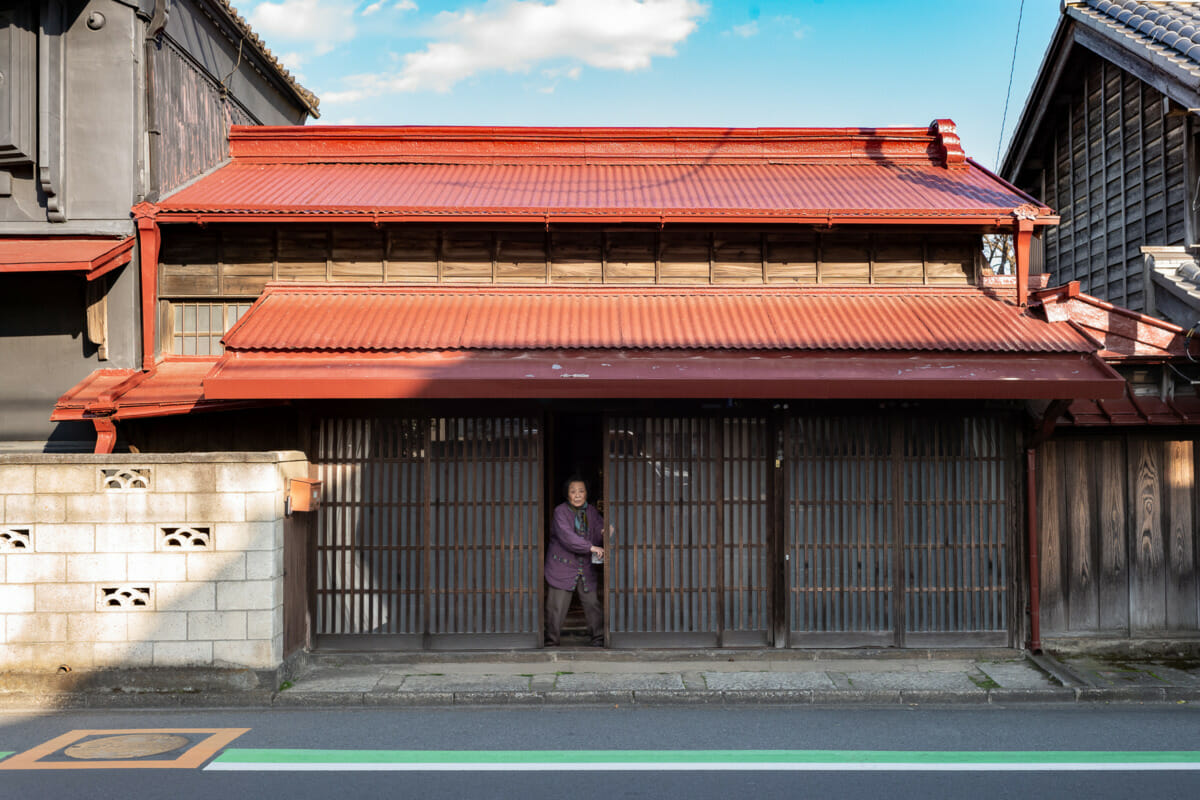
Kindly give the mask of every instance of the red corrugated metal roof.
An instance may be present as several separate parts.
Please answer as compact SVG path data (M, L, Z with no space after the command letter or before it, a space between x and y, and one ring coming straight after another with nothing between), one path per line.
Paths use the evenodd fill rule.
M294 164L232 163L159 203L160 216L195 214L278 214L519 219L571 219L720 220L912 217L914 222L926 217L1007 217L1027 200L977 167L953 172L934 165L894 165L870 160L853 164L578 165L541 164Z
M122 384L141 373L137 370L125 369L97 370L60 397L51 416L52 421L89 419L96 415L120 419L178 414L200 411L242 407L248 403L209 399L205 396L202 381L217 363L214 358L163 361L154 372L128 390L111 396Z
M593 350L589 351L506 351L495 350L356 354L226 353L203 381L206 397L234 400L290 399L639 398L846 399L1050 399L1066 396L1096 398L1119 396L1124 382L1092 354L1009 354L975 353L913 355L909 353L658 351Z
M227 351L293 351L536 350L562 348L978 352L1013 353L1054 352L1093 352L1096 347L1067 323L1051 323L1025 315L1021 309L976 290L887 290L863 292L752 288L664 287L563 289L547 287L419 287L278 283L268 285L263 295L224 337Z
M1100 355L1108 361L1159 361L1176 357L1185 357L1185 347L1190 346L1193 357L1200 357L1200 342L1188 340L1184 329L1170 322L1138 313L1081 292L1079 282L1073 281L1066 285L1032 292L1032 298L1048 321L1057 322L1068 321L1097 342L1100 347Z
M0 272L77 271L105 271L127 263L132 259L133 237L123 239L57 236L40 238L0 238Z
M1050 210L965 157L951 122L941 119L928 128L858 129L437 128L411 127L234 128L230 136L232 162L159 202L156 212L164 219L236 218L251 215L286 217L452 218L461 220L628 221L890 221L979 222L1009 220L1017 209L1044 225L1053 221Z
M1058 426L1083 427L1127 426L1200 426L1200 399L1194 395L1182 395L1164 401L1156 397L1130 395L1126 386L1126 397L1109 400L1078 400L1072 403L1058 421Z

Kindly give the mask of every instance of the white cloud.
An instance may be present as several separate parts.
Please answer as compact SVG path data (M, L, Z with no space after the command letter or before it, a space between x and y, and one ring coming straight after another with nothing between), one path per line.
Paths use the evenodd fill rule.
M418 4L412 0L400 0L394 5L394 10L401 11L414 11L418 10Z
M425 50L407 54L399 72L350 76L348 90L324 94L326 103L349 102L386 93L428 90L447 92L456 84L477 74L493 71L525 72L547 62L565 61L602 69L632 71L648 68L654 56L674 56L676 46L694 32L708 8L697 0L491 0L477 10L441 13L434 19L432 40Z
M279 2L264 2L257 6L250 15L249 22L254 29L267 40L310 45L316 55L327 53L337 45L355 38L356 30L352 22L354 6L346 0L279 0Z
M562 77L566 77L574 80L579 78L582 72L582 67L577 65L550 68L542 70L542 74L548 78L555 79Z
M386 4L386 0L377 0L377 2L372 3L364 8L361 12L361 16L368 16L377 12Z
M759 29L757 21L752 21L742 25L735 25L730 31L735 35L744 38L749 38L759 34Z
M308 57L301 53L292 51L281 54L277 54L277 60L281 62L283 66L295 75L300 68L308 61Z

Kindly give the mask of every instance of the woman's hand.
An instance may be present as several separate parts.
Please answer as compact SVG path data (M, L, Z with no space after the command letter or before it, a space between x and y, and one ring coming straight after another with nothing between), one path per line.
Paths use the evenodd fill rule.
M603 559L605 554L603 547L593 546L591 548L591 553L601 559Z

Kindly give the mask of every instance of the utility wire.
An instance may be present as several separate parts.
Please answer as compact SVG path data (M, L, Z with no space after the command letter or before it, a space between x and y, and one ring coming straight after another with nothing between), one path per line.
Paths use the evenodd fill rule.
M1023 15L1024 0L1021 0L1018 15L1017 28L1010 67L1010 72L1004 106L1001 128L998 138L997 151L995 159L995 168L998 174L1001 167L999 160L1004 137L1004 133L1011 92L1020 33L1021 23Z

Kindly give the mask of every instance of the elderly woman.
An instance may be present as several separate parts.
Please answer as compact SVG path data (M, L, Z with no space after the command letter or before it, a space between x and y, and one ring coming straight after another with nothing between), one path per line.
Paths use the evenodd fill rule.
M604 646L603 612L599 595L598 571L595 564L603 562L604 554L603 544L604 522L598 511L587 503L588 489L583 477L573 476L566 483L567 502L559 505L554 512L550 540L547 549L544 572L547 585L545 642L547 646L558 646L563 623L570 605L572 594L577 593L584 611L592 646Z

